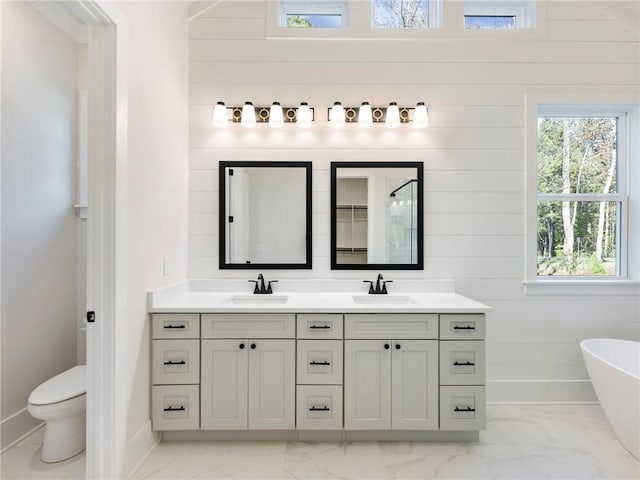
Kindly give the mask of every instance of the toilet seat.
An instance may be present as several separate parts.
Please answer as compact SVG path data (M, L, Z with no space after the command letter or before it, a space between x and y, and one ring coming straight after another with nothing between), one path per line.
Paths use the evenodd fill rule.
M72 368L44 382L33 391L29 397L28 403L34 405L45 405L62 402L77 397L86 393L86 366L82 365Z

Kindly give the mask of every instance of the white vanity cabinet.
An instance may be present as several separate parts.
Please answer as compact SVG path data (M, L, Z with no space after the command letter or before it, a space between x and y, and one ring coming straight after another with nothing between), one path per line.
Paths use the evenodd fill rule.
M345 430L438 430L438 316L431 314L345 314Z
M485 316L481 314L440 314L440 321L440 429L444 431L472 431L484 429L486 421L485 386Z
M201 430L199 438L272 438L302 439L363 440L387 439L478 440L478 431L485 428L485 315L481 313L415 313L406 311L377 313L363 311L307 313L266 311L258 307L235 313L153 313L152 318L152 418L154 430L167 431L167 438L187 438L184 431Z
M152 425L154 430L182 430L199 428L200 337L200 314L152 314Z
M200 422L202 430L286 430L295 429L295 314L202 314L202 320L200 406Z
M297 406L296 425L298 430L341 430L343 423L342 399L343 395L343 314L297 314Z

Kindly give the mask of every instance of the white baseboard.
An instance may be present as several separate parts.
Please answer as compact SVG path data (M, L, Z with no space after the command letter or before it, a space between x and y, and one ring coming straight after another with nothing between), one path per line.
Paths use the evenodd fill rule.
M123 465L124 478L130 478L132 475L147 458L160 442L160 435L152 430L150 420L140 428L138 432L129 439L124 456Z
M486 380L486 399L488 404L593 404L599 402L589 380L555 380L542 379L538 380Z
M1 448L0 453L4 453L8 449L15 445L32 433L43 426L44 422L34 418L30 415L25 407L0 422L1 442Z

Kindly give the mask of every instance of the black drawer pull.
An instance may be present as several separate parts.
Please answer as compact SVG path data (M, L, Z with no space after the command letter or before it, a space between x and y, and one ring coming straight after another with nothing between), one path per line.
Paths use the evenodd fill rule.
M184 406L176 407L170 407L164 408L164 411L167 412L180 411L184 411L186 410Z
M475 330L475 326L464 326L454 325L453 329L456 330Z
M164 365L184 365L187 363L183 360L179 361L168 361L164 362Z
M475 366L475 363L467 361L468 362L460 362L456 361L452 364L455 366Z
M309 411L330 411L330 408L326 406L320 407L320 408L313 406L310 409L309 407Z
M455 407L454 410L454 412L475 412L476 410L474 408L468 407L463 408Z
M327 361L323 361L319 362L315 361L312 361L308 364L311 365L322 365L327 366L331 365L331 363Z
M186 327L187 326L183 324L181 325L164 325L163 329L185 329Z
M311 325L310 324L309 329L329 329L332 327L329 325Z

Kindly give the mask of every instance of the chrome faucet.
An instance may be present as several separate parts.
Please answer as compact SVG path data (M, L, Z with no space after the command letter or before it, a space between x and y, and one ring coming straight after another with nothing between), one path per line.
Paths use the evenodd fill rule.
M279 280L274 280L268 281L265 287L265 281L264 277L262 273L259 273L257 279L258 280L247 280L251 283L255 283L255 287L253 293L256 294L272 294L273 292L272 287L272 283L277 283Z
M371 294L389 294L386 286L387 283L391 283L394 281L390 280L384 281L382 274L378 274L374 288L374 282L367 280L363 280L363 282L371 284L370 285L368 293Z

